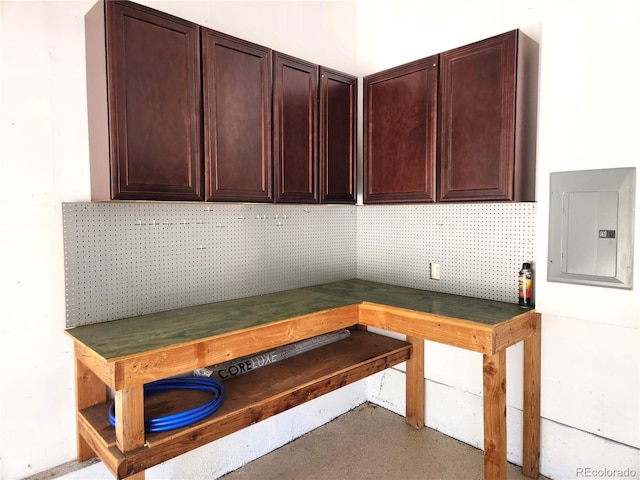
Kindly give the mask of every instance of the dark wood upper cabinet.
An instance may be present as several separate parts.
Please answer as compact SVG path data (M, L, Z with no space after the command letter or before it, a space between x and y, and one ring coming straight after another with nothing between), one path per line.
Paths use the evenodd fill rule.
M279 202L298 203L356 203L357 78L210 29L130 1L111 0L97 3L85 17L90 160L92 200L150 200ZM538 44L516 30L364 77L363 168L364 203L468 202L485 201L535 201L535 178Z
M318 65L277 52L273 53L273 145L275 202L318 203L318 150L317 143Z
M444 202L475 201L533 201L535 196L535 159L537 87L537 47L533 41L518 31L513 31L442 53L440 59L439 156L438 160L439 180L438 200Z
M272 202L272 192L271 97L271 81L272 55L270 49L217 32L202 27L204 139L206 200L225 201Z
M434 202L436 197L435 163L436 159L438 55L427 58L364 77L364 203L393 203Z
M357 106L357 78L325 67L320 67L319 139L320 187L320 203L356 203L356 156Z
M92 194L93 200L116 199L172 200L203 200L200 58L199 27L195 24L131 2L108 1L98 5L87 16L87 48L89 112L96 114L90 127ZM107 107L98 106L93 102L100 102Z
M516 30L424 59L364 77L364 203L403 203L436 201L442 202L509 201L535 201L535 163L538 56L538 44Z
M97 3L85 17L89 134L92 200L240 201L245 202L356 203L356 148L357 78L258 45L129 1L111 0Z

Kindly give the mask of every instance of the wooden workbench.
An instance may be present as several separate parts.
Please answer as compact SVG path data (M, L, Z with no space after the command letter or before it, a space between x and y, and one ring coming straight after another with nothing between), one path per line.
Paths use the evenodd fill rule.
M214 303L73 328L65 331L74 341L76 379L78 458L81 462L97 454L117 478L144 478L144 470L228 434L396 364L406 361L406 422L420 429L424 424L425 401L424 339L483 353L483 374L485 479L506 479L506 348L524 341L523 471L528 477L538 478L540 395L540 316L534 311L511 304L358 280L346 281ZM206 419L188 427L166 432L144 434L145 402L143 384L343 328L352 328L352 334L346 339L225 381L226 398L221 408ZM365 331L360 327L374 327L406 335L406 342ZM107 385L114 393L116 428L108 423ZM177 409L181 400L176 396L162 400Z

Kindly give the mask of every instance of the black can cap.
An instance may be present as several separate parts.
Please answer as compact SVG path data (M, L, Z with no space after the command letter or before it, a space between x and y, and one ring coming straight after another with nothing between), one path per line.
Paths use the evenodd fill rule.
M525 269L530 269L531 267L530 263L523 263L523 264L522 268Z

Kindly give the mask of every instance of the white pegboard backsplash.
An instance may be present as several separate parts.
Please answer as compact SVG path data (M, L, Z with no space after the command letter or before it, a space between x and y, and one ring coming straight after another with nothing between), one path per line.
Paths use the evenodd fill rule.
M105 321L182 307L353 278L356 273L356 206L331 206L117 202L62 203L66 283L66 322L68 327Z
M535 203L429 205L337 206L249 204L216 204L149 202L81 202L63 204L66 292L66 323L68 327L106 321L165 310L352 278L357 278L516 303L517 299L517 273L522 263L535 259ZM430 262L441 264L441 280L429 280Z
M467 296L472 296L513 303L517 303L517 289L518 272L524 262L531 262L535 269L535 203L493 203L489 204L450 204L366 206L358 211L357 278ZM429 279L430 263L440 264L441 280Z

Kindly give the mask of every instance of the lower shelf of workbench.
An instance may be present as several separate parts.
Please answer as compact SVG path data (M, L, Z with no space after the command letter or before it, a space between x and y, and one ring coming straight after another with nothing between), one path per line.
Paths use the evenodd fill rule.
M403 341L361 330L353 330L348 338L252 371L225 381L225 400L221 407L209 417L190 426L164 432L147 433L144 447L124 454L117 448L115 430L108 422L109 401L81 410L78 414L78 428L80 434L117 478L127 477L253 424L409 359L411 355L411 345ZM145 402L145 409L169 408L173 411L181 411L202 403L204 392L179 391L154 394L153 403Z

